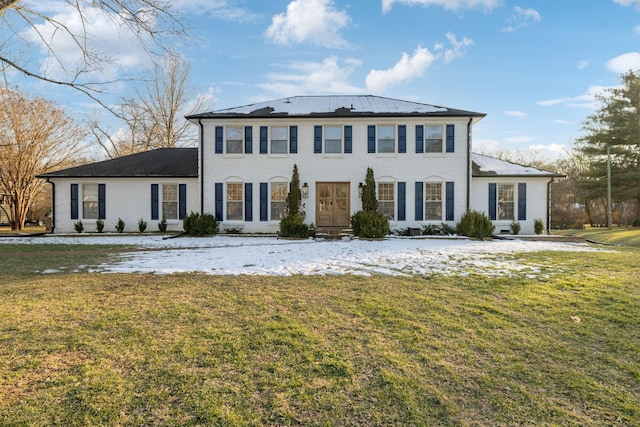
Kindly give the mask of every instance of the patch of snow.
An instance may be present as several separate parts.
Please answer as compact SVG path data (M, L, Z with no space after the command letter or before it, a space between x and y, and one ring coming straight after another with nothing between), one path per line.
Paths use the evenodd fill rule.
M272 237L221 236L198 238L184 237L164 240L162 236L146 235L93 235L89 236L44 236L25 238L1 238L0 243L45 244L85 244L120 245L139 248L139 251L118 254L108 263L83 267L92 272L144 273L166 274L188 272L218 275L332 275L337 274L405 276L418 275L458 275L481 274L491 277L520 276L532 278L548 277L549 266L524 264L514 257L521 253L548 251L588 252L602 250L585 244L544 241L503 240L485 241L434 239L389 238L381 241L355 240L283 240ZM56 272L48 269L46 273Z

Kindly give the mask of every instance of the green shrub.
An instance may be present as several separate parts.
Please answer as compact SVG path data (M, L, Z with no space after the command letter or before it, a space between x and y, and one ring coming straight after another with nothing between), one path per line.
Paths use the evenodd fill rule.
M440 231L445 235L452 235L456 234L456 228L445 223L441 223L440 227Z
M161 221L158 224L158 230L163 233L166 232L167 228L167 223L166 218L163 217Z
M423 227L422 232L423 235L438 235L442 234L442 230L441 229L438 225L434 224L428 224Z
M458 234L483 240L493 234L495 227L489 218L483 213L478 211L470 210L463 215L460 221L457 225L457 230Z
M544 224L542 220L540 219L536 219L534 222L534 231L536 235L542 234L544 228Z
M280 221L280 234L282 237L297 238L306 238L311 236L314 234L311 230L310 226L304 223L304 216L300 214L293 215L288 215Z
M199 213L191 212L188 216L184 218L183 227L186 233L191 236L197 236L214 235L218 233L219 229L219 224L216 218L211 214L205 213L201 215Z
M74 228L78 233L82 233L84 229L84 228L83 224L81 220L80 220L75 223L74 224Z
M138 222L138 228L140 233L144 233L147 227L147 222L140 218Z
M102 219L98 219L96 222L96 229L98 233L102 233L105 225L103 220Z
M357 211L351 218L351 225L354 235L365 238L381 238L390 233L388 220L387 216L377 211Z
M510 230L512 235L518 235L521 230L521 226L519 222L514 220L513 220L511 224L510 225Z
M115 228L118 233L122 233L124 231L125 225L124 221L120 218L119 217Z

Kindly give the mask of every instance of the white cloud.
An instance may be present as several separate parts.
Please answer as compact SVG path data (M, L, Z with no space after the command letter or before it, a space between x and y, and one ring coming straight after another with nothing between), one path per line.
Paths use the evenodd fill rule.
M548 159L557 159L568 155L568 147L560 144L553 143L548 145L540 145L538 144L530 145L527 150L534 153L538 153Z
M640 52L631 52L616 57L607 62L607 69L614 72L622 74L627 72L630 70L635 70L640 69Z
M634 28L633 33L636 35L640 35L640 25Z
M528 9L524 9L516 5L513 10L513 14L508 18L502 31L509 32L514 32L520 29L528 26L533 23L541 22L541 17L539 13L535 10L530 8Z
M258 20L259 16L243 8L235 6L226 0L172 0L171 5L173 9L180 11L185 14L201 15L207 13L216 18L228 21L239 22L253 22Z
M449 32L446 35L446 37L449 42L451 46L449 49L445 49L445 46L441 43L437 43L434 48L436 50L444 50L444 62L447 63L451 62L455 58L463 56L466 54L466 47L474 45L474 41L464 36L461 41L457 41L456 37L453 33Z
M473 8L483 8L487 10L490 10L498 6L501 2L501 0L382 0L382 9L385 13L391 10L394 3L413 5L432 6L430 5L440 6L447 10L455 10Z
M541 101L537 102L537 105L544 107L563 105L574 108L583 108L594 109L596 106L596 95L605 93L604 92L609 88L604 86L591 86L585 94L573 97L564 97Z
M527 117L527 114L523 112L517 111L505 111L504 113L508 116L514 117L516 118L523 119Z
M636 8L640 10L640 0L613 0L614 2L623 6L630 6L635 4Z
M474 139L472 148L473 152L483 154L496 153L501 149L501 145L500 141L493 139Z
M579 69L584 69L589 65L589 61L583 60L578 62L577 67Z
M537 139L537 138L530 136L523 135L520 135L516 136L505 138L505 141L509 143L515 144L526 143L531 142Z
M139 67L146 67L150 62L142 47L140 38L145 36L134 34L120 15L107 13L97 8L81 8L81 15L75 7L58 4L51 18L63 25L68 31L61 31L49 22L42 23L21 33L22 37L40 48L41 53L46 56L41 63L42 72L51 78L58 79L73 78L78 71L83 69L87 60L90 73L84 76L102 81L116 78L121 72ZM84 54L88 51L101 60L108 59L108 63L102 63L99 70L91 59ZM86 30L86 49L79 48L78 43L82 42ZM48 40L51 51L43 41ZM69 33L75 35L76 41ZM50 52L55 50L55 56ZM144 42L150 42L147 38Z
M276 44L287 46L306 42L320 46L334 48L351 48L350 44L345 41L340 34L340 30L351 22L351 18L343 11L339 11L334 8L332 0L293 0L288 4L286 12L273 16L271 25L267 29L265 33L266 38Z
M268 74L268 82L257 85L266 90L276 93L281 96L288 96L304 94L337 93L341 94L364 93L364 89L349 85L348 80L352 73L362 65L361 61L350 57L341 63L335 55L324 59L322 63L312 62L295 62L287 66L287 72Z
M576 124L574 122L560 119L556 119L555 121L554 119L554 123L558 124L567 125L572 125Z
M421 77L436 58L428 49L418 46L411 57L406 53L402 53L401 59L391 68L384 70L371 70L366 77L365 82L367 89L374 93L379 93L383 92L390 86L410 81L417 77Z

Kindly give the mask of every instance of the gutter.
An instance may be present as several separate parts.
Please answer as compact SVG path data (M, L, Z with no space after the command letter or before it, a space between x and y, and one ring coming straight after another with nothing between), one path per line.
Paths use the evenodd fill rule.
M204 153L204 127L202 123L201 119L198 119L198 125L200 126L199 157L199 165L198 176L200 183L200 214L202 215L204 212L204 186L203 175Z
M470 210L470 200L471 186L472 160L471 158L472 154L471 149L472 151L471 142L471 124L474 117L470 117L467 126L467 180L466 203L466 211L469 212Z

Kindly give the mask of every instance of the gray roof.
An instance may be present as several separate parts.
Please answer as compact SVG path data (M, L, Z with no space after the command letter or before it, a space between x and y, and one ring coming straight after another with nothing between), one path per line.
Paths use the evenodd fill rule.
M378 116L389 117L434 116L452 116L473 117L478 120L486 114L414 102L369 95L339 95L337 96L299 96L284 98L187 116L186 118L193 121L202 118L252 118L295 117L367 117Z
M107 160L39 175L40 178L75 177L123 178L128 177L176 177L185 178L198 176L198 148L162 148L144 152L138 153L114 159Z
M532 167L525 166L483 155L472 152L472 176L475 177L558 177L565 177L563 175L552 172L546 171Z

